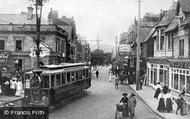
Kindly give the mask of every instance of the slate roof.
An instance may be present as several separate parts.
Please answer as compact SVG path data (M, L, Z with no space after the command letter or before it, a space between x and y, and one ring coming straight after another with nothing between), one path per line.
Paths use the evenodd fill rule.
M157 26L157 27L162 26L166 26L171 22L175 15L176 14L177 2L174 2L172 6L171 6L169 10L168 9L164 16L161 20Z
M190 12L190 0L179 0L180 6L183 12Z
M27 13L22 13L20 14L0 14L0 24L11 24L9 23L18 24L36 24L36 16L34 13L32 19L28 20L27 17ZM41 24L48 24L48 21L43 18L41 20Z
M178 20L179 18L175 16L171 22L167 27L165 31L166 32L172 31L173 30L177 28L178 26Z
M156 32L156 28L154 26L146 36L142 42L144 42L148 41L150 37L152 37L155 32Z

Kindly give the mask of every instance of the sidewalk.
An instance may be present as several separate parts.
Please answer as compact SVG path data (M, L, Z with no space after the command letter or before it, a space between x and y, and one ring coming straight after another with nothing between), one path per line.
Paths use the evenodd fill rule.
M179 111L177 115L175 113L177 106L175 102L173 105L173 109L174 111L170 113L162 113L158 111L157 110L158 100L154 98L153 97L153 96L155 92L155 90L151 87L147 86L143 86L143 89L141 90L136 91L136 85L130 85L131 88L137 92L137 93L146 104L156 113L162 117L168 119L190 119L190 111L187 112L187 115L181 116ZM177 96L177 93L173 92L171 93L175 96Z

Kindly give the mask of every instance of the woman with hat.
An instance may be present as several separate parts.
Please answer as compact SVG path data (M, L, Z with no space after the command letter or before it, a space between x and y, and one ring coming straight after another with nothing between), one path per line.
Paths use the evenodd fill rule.
M135 96L136 95L132 93L129 97L128 102L128 107L130 116L132 119L135 115L135 109L137 102Z
M127 93L123 93L122 96L123 96L120 101L120 105L121 103L124 107L124 108L122 112L122 116L124 117L128 117L129 116L128 113L128 99L127 95L129 95Z

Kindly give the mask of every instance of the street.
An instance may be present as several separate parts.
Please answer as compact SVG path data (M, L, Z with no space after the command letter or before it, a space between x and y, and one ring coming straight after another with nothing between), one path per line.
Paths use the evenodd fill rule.
M88 90L89 94L86 96L69 104L64 107L61 108L50 114L50 119L112 119L115 117L116 105L119 101L121 97L123 92L131 93L132 91L128 86L124 85L119 85L119 89L115 89L114 86L114 82L110 83L108 80L108 68L104 67L99 68L100 76L97 80L93 74L92 79L92 87ZM160 117L159 117L148 108L146 104L145 104L138 98L137 97L136 117L135 115L134 119L160 119ZM120 112L118 114L118 119L122 119L122 116Z

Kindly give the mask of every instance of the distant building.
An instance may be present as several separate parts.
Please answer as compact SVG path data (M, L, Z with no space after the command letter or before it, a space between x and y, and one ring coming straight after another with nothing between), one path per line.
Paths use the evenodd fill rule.
M5 66L8 70L8 72L25 71L33 69L36 65L36 61L35 52L36 48L34 40L36 39L36 16L33 12L33 8L32 7L28 7L28 11L27 13L23 12L20 14L0 14L0 64L1 68ZM42 17L41 24L41 32L40 36L41 42L40 46L41 48L41 55L40 60L41 64L56 64L60 63L65 62L66 47L65 46L68 35L67 36L68 33L60 27L58 25L50 24L43 18Z

